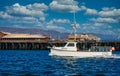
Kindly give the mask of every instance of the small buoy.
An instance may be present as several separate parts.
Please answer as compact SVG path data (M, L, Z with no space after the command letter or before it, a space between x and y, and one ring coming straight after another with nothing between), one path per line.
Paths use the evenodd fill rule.
M111 47L111 50L114 51L115 51L115 47Z

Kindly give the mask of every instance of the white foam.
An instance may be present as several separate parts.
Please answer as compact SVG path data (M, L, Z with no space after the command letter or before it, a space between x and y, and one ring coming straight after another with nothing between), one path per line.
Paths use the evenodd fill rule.
M111 56L104 56L104 58L120 58L120 55L116 54L112 54Z

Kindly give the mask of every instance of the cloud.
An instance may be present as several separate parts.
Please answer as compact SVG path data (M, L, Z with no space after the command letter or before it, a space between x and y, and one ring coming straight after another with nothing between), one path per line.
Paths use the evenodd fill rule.
M43 3L39 4L41 3L36 3L32 4L34 5L30 4L26 6L28 9L40 11L44 11L48 10L48 6Z
M81 5L80 10L86 10L88 8L86 6L82 6Z
M93 9L91 9L87 8L86 11L87 12L84 14L90 15L97 15L98 14L97 10Z
M13 23L17 23L15 24L20 23L22 24L23 23L29 24L27 23L37 23L37 19L33 17L23 17L19 18L21 17L18 17L11 19L15 21L10 22Z
M85 14L88 15L97 15L98 13L99 12L95 9L87 8L86 6L82 6L78 9L81 11L85 11Z
M112 31L115 30L112 26L105 23L99 23L95 22L97 23L85 23L81 24L80 28L81 26L81 28L78 29L82 32L93 33L100 34L104 34L115 35L120 34L116 31ZM112 30L111 31L111 29L112 29ZM108 31L108 32L107 33L107 31Z
M69 24L71 22L67 19L54 19L49 22L51 24Z
M107 7L102 8L102 11L99 12L99 15L102 17L120 17L120 9L117 9L113 7L109 8Z
M4 19L13 18L12 16L5 12L0 11L0 18Z
M50 20L48 23L47 21L47 25L57 26L61 26L64 27L70 25L70 21L67 19L54 19Z
M117 23L119 22L115 19L111 18L106 18L98 17L100 18L95 18L89 19L92 21L99 22L103 23L101 22L106 23Z
M53 29L58 31L63 30L65 30L65 28L63 27L51 25L47 25L49 26L45 26L49 29Z
M69 26L72 27L70 26L70 21L68 19L52 19L52 20L50 20L49 22L46 23L47 26L46 26L46 29L52 29L52 30L55 30L60 32L66 32L69 31L68 27L69 28ZM69 26L68 25L69 25ZM68 30L67 29L68 29Z
M92 17L88 19L93 22L93 26L97 28L94 29L101 30L98 28L103 28L104 32L105 30L110 32L109 33L109 34L112 33L110 34L115 34L115 32L116 32L116 35L119 33L116 31L113 31L115 29L117 29L113 26L117 26L118 28L120 27L116 25L119 25L120 21L120 12L119 14L120 10L120 9L116 9L115 7L109 7L111 8L107 7L103 7L101 11L97 11L96 14L92 14L96 16L92 16L96 18L93 18ZM90 9L91 8L87 8L83 7L86 8L84 10ZM110 31L111 29L113 30L111 31ZM90 14L85 14L88 15Z
M25 5L24 6L19 4L20 3L16 3L10 6L6 6L6 10L4 11L0 11L0 19L3 20L5 20L3 21L12 25L18 25L16 26L20 25L18 26L26 25L27 27L27 25L34 26L38 26L42 25L42 22L44 22L46 18L47 14L44 12L48 10L48 6L43 3L37 3ZM24 27L26 26L22 26Z
M65 31L65 28L63 26L59 26L52 24L47 23L48 25L44 27L47 29L51 30L55 30L61 32Z
M45 15L43 11L48 9L46 5L42 3L43 4L34 3L33 5L29 4L30 5L23 6L18 3L13 4L15 5L9 6L6 7L7 11L8 14L16 16L27 16L40 17L45 17Z
M112 28L112 26L108 24L104 23L96 23L98 22L95 23L92 25L98 28L110 29ZM102 29L98 29L100 30Z
M85 14L88 15L98 15L99 17L103 17L108 18L106 17L113 18L119 18L120 16L120 9L116 9L115 7L109 7L111 8L107 7L103 7L101 11L95 10L97 9L92 9L85 6L82 6L78 9L81 11L85 11Z
M103 26L105 24L101 23L97 23L97 22L93 25L98 26Z
M78 11L79 10L78 3L77 1L71 0L54 0L49 4L51 5L49 5L51 9L56 11L63 12L71 12Z

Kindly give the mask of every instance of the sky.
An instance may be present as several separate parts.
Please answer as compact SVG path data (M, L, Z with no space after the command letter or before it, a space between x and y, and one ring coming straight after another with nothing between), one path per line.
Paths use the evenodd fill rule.
M58 31L62 33L66 32L71 33L73 32L72 27L73 22L74 24L74 11L75 13L75 18L77 25L77 33L84 33L82 32L91 33L103 34L114 35L120 35L120 0L4 0L0 1L0 27L8 27L27 28L35 28L47 30L54 30Z

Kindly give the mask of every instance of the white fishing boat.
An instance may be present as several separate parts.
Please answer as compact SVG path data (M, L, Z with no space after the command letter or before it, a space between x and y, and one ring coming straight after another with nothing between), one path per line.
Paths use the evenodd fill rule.
M74 32L74 37L75 37L73 42L67 42L65 46L63 47L57 47L55 46L50 49L50 54L48 55L54 56L52 55L61 56L66 56L81 57L98 57L98 56L102 57L107 56L111 56L112 54L112 49L111 48L113 47L107 46L92 46L88 48L83 45L83 47L81 48L77 46L78 42L76 42L76 27L75 14L74 15L74 22L73 26Z
M98 57L111 56L112 54L112 52L111 47L107 46L91 46L90 48L86 49L81 49L77 47L77 42L67 42L67 44L63 47L55 47L55 46L51 48L50 53L49 55L54 56L54 55L57 56L65 56L80 57L97 57L100 56Z

